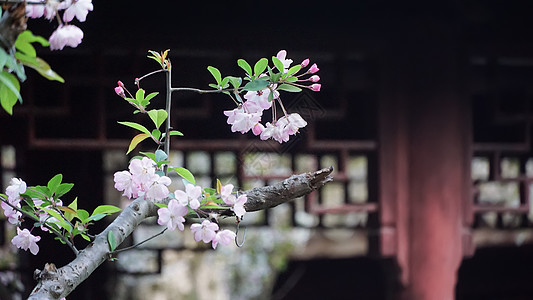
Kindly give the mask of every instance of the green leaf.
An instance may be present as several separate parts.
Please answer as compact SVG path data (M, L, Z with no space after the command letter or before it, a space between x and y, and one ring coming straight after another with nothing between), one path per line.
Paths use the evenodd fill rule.
M81 233L83 234L80 234L82 238L90 242L91 242L91 241L90 237L85 234Z
M100 213L99 214L93 215L88 218L83 222L84 224L87 223L91 221L98 221L102 219L106 216L106 214Z
M122 125L124 125L138 130L149 135L151 134L149 130L147 128L140 124L132 122L119 122L121 121L117 122Z
M59 82L64 83L64 79L54 71L53 71L48 63L42 59L38 57L33 58L19 52L14 55L22 64L31 68L38 72L42 76L49 80L54 80Z
M79 220L83 223L89 218L89 214L86 210L82 209L78 209L77 212L77 216Z
M282 62L277 57L273 56L272 59L273 62L275 66L281 74L284 70L284 66Z
M221 73L220 72L217 68L210 66L207 67L208 70L212 75L215 79L219 87L220 85L221 87L221 81L222 81L221 77Z
M298 92L302 91L302 89L293 85L287 84L280 84L282 85L278 86L277 90L283 90L289 92Z
M48 41L48 40L43 37L36 35L35 35L29 30L24 30L17 38L17 39L15 43L15 47L17 46L17 42L26 42L31 43L38 42L38 43L42 45L40 46L47 47L50 45Z
M254 66L254 74L255 76L259 76L266 68L268 64L268 59L264 58L261 58Z
M72 226L64 220L64 218L56 211L54 209L42 208L42 209L53 217L57 219L58 220L53 222L62 228L68 231L69 233L72 232Z
M159 129L155 129L153 130L152 130L151 134L153 138L154 139L158 141L159 141L159 140L161 136L161 131Z
M235 89L239 88L242 83L242 78L238 77L229 76L225 77L229 79L229 81L233 87Z
M144 89L138 89L136 93L135 97L138 102L139 103L140 103L145 99L144 94L145 96L145 92Z
M115 235L111 229L108 233L107 239L108 241L110 252L116 251L115 250L117 246L117 243Z
M286 82L290 83L295 82L299 79L295 76L291 76L287 78L286 77L285 82Z
M252 76L252 69L250 65L243 59L238 59L237 63L239 67L240 67L249 75L247 76Z
M12 116L12 109L18 100L23 101L19 92L20 88L20 84L18 80L14 75L9 73L6 71L2 71L0 74L0 102L2 107Z
M262 80L255 80L248 82L243 88L244 90L249 91L257 91L265 89L268 86L269 82L270 81Z
M166 111L162 109L154 109L156 110L152 110L148 111L148 114L155 125L157 129L158 129L167 118L168 115Z
M145 97L143 103L144 101L143 106L144 106L148 105L150 100L159 94L159 92L153 92L149 94ZM147 104L144 104L145 103Z
M182 135L184 134L179 131L173 130L169 132L169 136L175 136L173 135L180 136L184 136Z
M53 178L49 180L47 186L51 193L54 194L57 188L61 183L63 178L62 174L58 174L53 177Z
M145 133L141 133L137 135L131 140L131 141L126 154L128 154L141 142L152 135Z
M100 214L110 214L115 213L120 211L122 210L118 207L111 205L101 205L97 207L96 207L91 216L94 216Z
M193 175L188 169L181 167L176 167L172 169L183 178L193 184L195 184L195 179Z
M61 183L56 189L55 193L55 197L58 198L64 195L70 191L73 188L74 184L70 183Z
M146 152L140 152L140 154L144 155L149 158L153 160L154 161L156 161L156 158L154 153ZM142 157L139 157L139 159L142 159Z
M301 69L301 66L302 65L298 64L294 66L290 68L289 68L286 74L284 74L284 78L286 78L290 76L291 76L296 73Z

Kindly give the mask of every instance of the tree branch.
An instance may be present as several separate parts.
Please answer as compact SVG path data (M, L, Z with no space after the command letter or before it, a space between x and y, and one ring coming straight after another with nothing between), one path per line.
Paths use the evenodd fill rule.
M108 234L111 230L115 234L117 245L121 244L135 229L143 220L149 217L156 216L158 207L151 202L138 198L122 211L118 217L102 232L96 236L94 241L85 249L80 251L78 256L70 263L58 269L52 264L47 264L42 271L36 270L33 275L38 282L29 298L34 300L41 299L59 299L68 295L82 282L101 264L110 257L110 250L107 239ZM273 185L257 188L244 192L247 196L248 200L245 206L246 211L256 211L270 208L307 194L318 189L328 182L332 181L332 168L326 168L319 171L294 175Z

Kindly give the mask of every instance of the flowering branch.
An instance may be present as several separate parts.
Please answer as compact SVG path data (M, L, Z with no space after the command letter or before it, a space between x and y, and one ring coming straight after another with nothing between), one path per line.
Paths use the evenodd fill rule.
M49 299L58 299L65 297L90 275L97 267L110 257L111 253L108 240L109 231L116 237L117 246L124 241L145 218L156 216L159 207L141 197L135 200L126 208L120 214L104 231L96 236L92 244L80 252L78 256L70 263L58 269L52 264L48 264L42 271L36 270L34 274L38 281L29 298L34 300ZM248 198L246 209L250 211L256 211L270 208L307 194L321 187L332 180L331 174L332 168L326 168L319 171L294 175L274 185L256 188L243 192ZM171 199L167 198L161 202L167 202Z

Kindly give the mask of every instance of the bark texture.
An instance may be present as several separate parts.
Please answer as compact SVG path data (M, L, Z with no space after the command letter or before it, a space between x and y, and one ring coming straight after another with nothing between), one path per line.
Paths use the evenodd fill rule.
M36 270L33 275L38 282L28 299L61 299L70 293L93 272L96 268L110 257L110 250L107 237L111 230L114 235L119 246L135 229L143 220L149 217L156 216L158 207L151 202L143 199L136 199L127 207L119 215L104 231L97 235L94 241L84 249L80 251L78 256L70 263L60 268L56 268L52 263L46 264L43 270ZM294 175L273 185L257 188L244 192L247 196L248 200L245 206L247 212L257 211L273 207L310 193L318 189L328 182L332 181L332 168L326 168L319 171Z

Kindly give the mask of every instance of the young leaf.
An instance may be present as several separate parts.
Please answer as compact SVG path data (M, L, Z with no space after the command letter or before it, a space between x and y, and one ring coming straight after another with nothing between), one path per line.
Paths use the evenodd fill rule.
M219 179L217 179L216 190L216 191L219 195L221 192L222 185Z
M173 130L169 132L169 136L177 135L178 136L184 136L182 135L184 134L179 131Z
M159 149L155 151L155 161L158 162L165 160L169 157L168 156L163 150Z
M144 98L143 104L142 102L143 106L144 106L148 105L150 100L159 94L159 92L153 92L149 94ZM145 103L147 104L144 104Z
M247 74L247 75L251 77L252 75L252 69L250 65L243 59L238 59L237 63L239 67L241 67Z
M98 221L102 219L106 216L106 214L101 213L93 215L88 218L83 222L82 222L83 224L87 223L91 221Z
M120 211L122 210L118 207L111 205L101 205L97 207L96 207L91 216L94 216L100 214L110 214L115 213Z
M90 237L85 234L81 233L83 234L80 234L82 238L90 242L91 242L91 241Z
M131 141L126 154L128 154L142 141L152 135L145 133L141 133L137 135L131 140Z
M107 239L108 241L110 252L114 252L117 246L117 243L115 235L111 229L108 233Z
M221 84L222 78L221 80L221 75L220 71L217 68L210 66L207 67L208 70L212 75L215 79L219 87L220 86L223 84Z
M148 111L148 113L151 119L155 125L157 129L158 129L167 118L168 115L166 111L162 109L156 109Z
M302 65L298 64L294 66L290 68L289 68L286 74L284 74L284 78L286 78L290 76L291 76L296 73L301 69L301 66Z
M145 99L144 94L145 96L145 92L144 89L138 89L136 93L135 97L138 102L139 103L140 103Z
M273 56L272 59L273 62L275 66L280 72L281 73L283 73L284 69L284 66L282 62L278 58Z
M243 88L244 90L249 91L257 91L265 89L268 86L269 82L265 80L255 80L248 82Z
M49 181L47 185L48 189L53 195L56 191L57 187L61 184L62 180L62 174L57 174L51 179Z
M149 130L147 128L140 124L132 122L119 122L121 121L117 122L122 125L124 125L138 130L149 135L151 134Z
M190 171L185 168L181 167L176 167L172 169L177 172L176 173L186 180L193 184L195 184L195 179L193 175Z
M268 60L265 58L261 58L254 66L254 74L255 76L259 76L266 68L268 64Z
M61 197L67 193L73 188L74 184L68 183L62 183L56 188L55 193L55 197L57 198Z
M279 90L283 90L289 92L298 92L302 91L302 89L293 85L287 84L282 84L276 89Z

